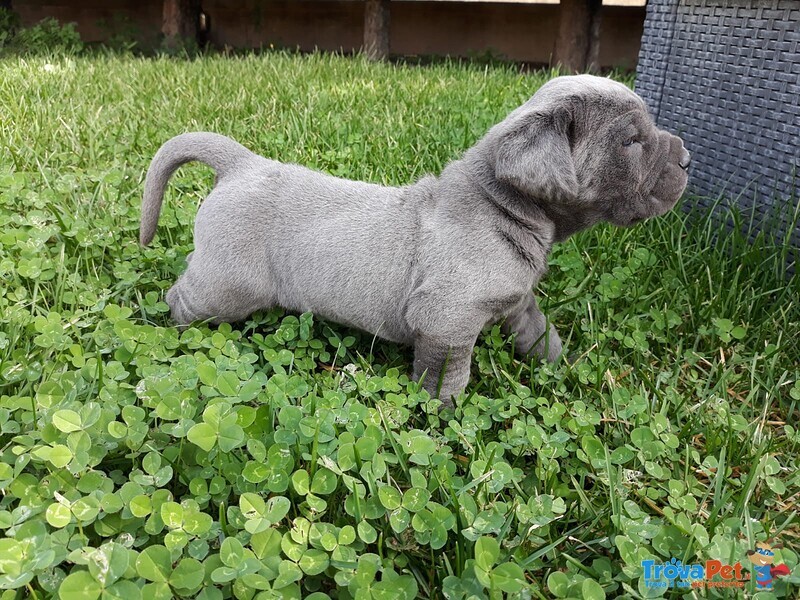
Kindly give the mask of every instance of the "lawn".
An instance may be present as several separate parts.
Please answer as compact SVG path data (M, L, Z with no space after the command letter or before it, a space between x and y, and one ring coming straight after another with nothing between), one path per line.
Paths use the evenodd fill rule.
M646 587L642 561L741 564L744 578L753 572L746 553L759 541L777 537L785 546L775 557L795 572L757 594L752 578L740 589L696 588L690 597L797 598L800 482L798 467L800 388L800 279L785 277L786 248L760 237L753 245L699 213L680 210L630 229L599 226L557 246L540 289L541 306L560 330L569 357L552 366L518 360L497 326L486 329L475 350L468 398L444 412L410 380L411 351L339 325L275 310L234 326L196 326L180 333L170 322L163 295L185 266L195 211L214 181L208 167L185 166L172 181L154 245L142 249L137 242L142 181L150 159L164 141L183 131L208 130L228 134L262 155L356 179L397 185L440 170L554 74L450 63L426 66L374 65L359 59L273 52L258 56L149 59L112 55L0 59L0 530L0 599L59 597L71 600L195 597L208 600L227 598L631 598L684 596L685 589Z

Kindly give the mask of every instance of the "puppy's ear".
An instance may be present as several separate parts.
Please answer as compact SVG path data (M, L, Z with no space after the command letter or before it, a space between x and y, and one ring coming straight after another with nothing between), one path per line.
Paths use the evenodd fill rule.
M531 112L520 116L508 131L501 135L498 141L495 167L497 180L513 186L531 197L550 200L574 200L578 193L578 183L572 153L570 135L572 128L572 116L566 108L558 108L548 112Z

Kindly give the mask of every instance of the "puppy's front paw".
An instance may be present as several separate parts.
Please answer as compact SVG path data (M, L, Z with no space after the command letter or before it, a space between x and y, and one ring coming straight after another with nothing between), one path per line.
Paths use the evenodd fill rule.
M516 348L518 355L528 359L545 359L549 362L555 362L559 357L563 350L562 342L555 327L550 323L548 334L542 333L536 336L536 342L531 346L525 343L522 338L518 338Z
M431 398L438 398L442 404L441 405L442 408L455 408L455 400L464 389L456 389L443 384L437 395L437 382L428 383L427 378L423 383L423 387L429 394Z
M549 363L555 362L561 354L563 350L562 342L558 333L553 324L550 324L549 333L547 339L543 340L542 355L543 357L545 353L546 348L546 357Z
M442 397L438 398L441 402L441 408L447 408L454 409L455 407L455 402L453 397L448 398Z

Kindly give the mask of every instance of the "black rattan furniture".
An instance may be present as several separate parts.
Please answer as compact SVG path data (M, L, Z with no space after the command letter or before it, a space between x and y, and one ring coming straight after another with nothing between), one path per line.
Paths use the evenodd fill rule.
M720 196L736 205L762 225L772 209L778 213L777 233L789 234L795 245L800 245L800 224L793 222L795 208L800 197L800 0L649 0L637 72L636 91L643 96L659 125L682 136L692 155L689 191L701 196L700 202L708 204Z

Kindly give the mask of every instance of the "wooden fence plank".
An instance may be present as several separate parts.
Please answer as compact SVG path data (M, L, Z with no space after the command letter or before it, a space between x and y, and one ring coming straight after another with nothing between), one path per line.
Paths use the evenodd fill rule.
M572 72L581 72L596 67L599 49L600 23L602 0L561 0L560 7L560 17L553 62Z
M198 32L200 7L199 0L164 0L163 5L162 33L167 47L176 47L188 40L196 41Z
M389 57L390 8L390 0L366 0L365 4L364 25L364 52L370 59L377 60L383 60Z

